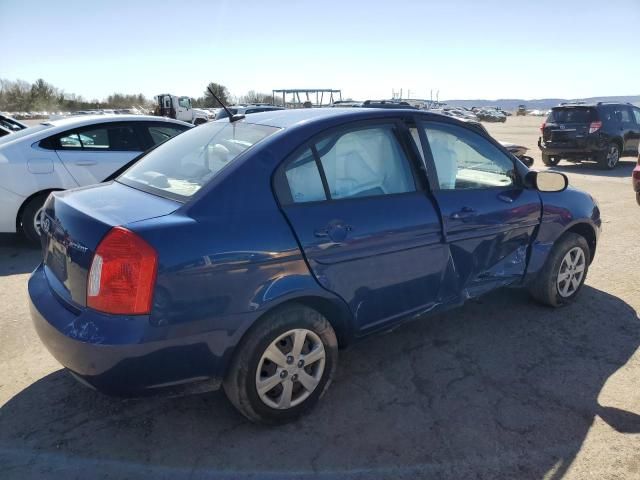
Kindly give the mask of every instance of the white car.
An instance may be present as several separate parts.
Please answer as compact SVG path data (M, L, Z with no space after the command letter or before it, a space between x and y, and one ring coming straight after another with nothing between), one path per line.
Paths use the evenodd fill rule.
M44 122L0 138L0 233L22 231L30 241L39 242L39 214L42 206L50 192L100 183L146 150L192 127L190 123L153 116L127 115L85 115Z

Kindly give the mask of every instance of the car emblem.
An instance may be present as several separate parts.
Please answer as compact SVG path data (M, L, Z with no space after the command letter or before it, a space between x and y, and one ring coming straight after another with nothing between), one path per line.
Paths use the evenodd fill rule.
M42 221L42 228L43 232L48 233L50 229L50 225L51 226L49 218L43 215L44 217Z
M565 125L560 125L560 129L564 130L566 127Z

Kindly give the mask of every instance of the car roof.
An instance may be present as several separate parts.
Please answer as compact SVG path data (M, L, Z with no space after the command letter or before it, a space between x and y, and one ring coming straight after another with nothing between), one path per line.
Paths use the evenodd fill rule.
M66 128L71 127L76 127L101 123L128 121L161 121L178 124L192 126L192 125L185 122L164 117L147 115L121 114L120 115L114 114L101 114L96 115L85 115L66 117L58 119L43 121L42 124L48 124L54 127L62 127Z
M413 108L401 109L373 108L353 108L327 107L325 108L310 108L279 110L255 113L244 119L248 123L258 124L282 128L287 128L306 123L324 120L328 118L347 118L355 120L359 118L366 119L380 117L387 117L404 113L414 115L421 112ZM227 118L216 121L220 122L229 121Z

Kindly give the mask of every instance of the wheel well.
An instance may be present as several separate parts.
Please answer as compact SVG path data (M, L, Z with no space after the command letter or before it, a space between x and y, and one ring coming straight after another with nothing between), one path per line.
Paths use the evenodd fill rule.
M613 139L612 139L611 143L615 143L618 147L620 156L622 156L623 150L623 142L621 138L617 137Z
M592 262L595 255L596 249L596 236L593 227L588 224L584 223L580 223L573 226L566 231L575 233L583 237L587 242L589 246L590 252L590 259Z
M261 315L254 323L254 325L261 321L262 318L271 313L274 309L278 309L291 304L300 304L316 310L325 317L335 331L339 347L344 348L349 344L352 337L352 331L350 327L350 314L346 304L343 309L333 301L322 297L306 296L289 300L270 308Z
M20 207L17 213L16 220L16 231L20 233L21 227L21 217L24 210L31 200L38 196L46 194L47 195L54 191L61 191L64 189L51 188L53 189L48 189L39 191L33 194L26 198Z

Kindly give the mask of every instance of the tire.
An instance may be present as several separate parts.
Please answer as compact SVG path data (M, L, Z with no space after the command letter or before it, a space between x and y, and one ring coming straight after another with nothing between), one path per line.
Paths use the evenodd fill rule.
M196 118L194 122L194 126L198 126L202 124L207 123L207 121L203 119L200 118Z
M620 149L619 145L615 142L611 142L608 147L606 151L599 154L598 157L598 164L600 168L606 170L610 170L614 169L617 165L619 161L620 157Z
M39 214L49 194L45 193L46 194L40 194L29 200L22 210L20 217L20 226L22 233L30 244L36 245L40 245L40 239L39 222L36 218Z
M554 307L566 305L574 301L581 289L587 276L590 260L590 250L585 238L577 234L569 232L564 234L554 245L543 268L529 288L530 293L534 299L543 304ZM576 252L577 248L582 252L582 262L576 261L576 268L572 271L566 269L565 258L577 259L581 256L570 256L570 252ZM559 277L562 273L563 277L568 274L567 280L562 282ZM577 274L580 270L582 274L578 279ZM575 278L577 285L571 281ZM567 281L571 287L567 289Z
M549 166L554 166L558 164L560 160L560 158L556 156L546 155L548 154L542 154L542 161L544 165Z
M636 192L636 201L639 206L640 204L640 192Z
M338 358L338 342L334 331L327 319L315 310L299 304L291 304L273 311L250 330L236 350L228 372L223 382L224 392L232 404L247 418L255 423L280 424L294 420L311 409L328 388L334 376ZM294 349L297 338L305 338L300 356L295 354ZM298 363L315 351L312 363L306 364ZM261 381L266 386L260 393L257 384ZM310 389L304 387L304 383L314 386ZM305 373L305 381L300 380ZM275 362L268 358L280 360Z

